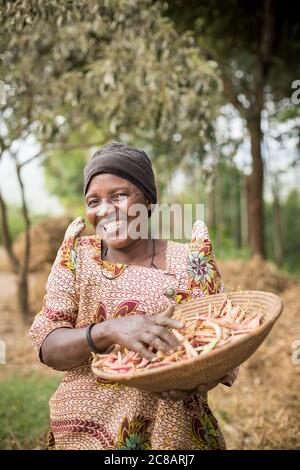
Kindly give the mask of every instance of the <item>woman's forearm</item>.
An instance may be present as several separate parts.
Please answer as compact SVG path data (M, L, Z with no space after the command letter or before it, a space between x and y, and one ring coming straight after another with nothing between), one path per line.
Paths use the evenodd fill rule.
M90 358L91 351L86 339L86 328L60 328L51 332L44 341L41 348L41 359L44 364L57 370L65 370L82 365ZM94 326L91 332L91 336L94 343L99 350L104 353L107 349L111 347L113 343L112 336L108 326L109 320L108 320Z

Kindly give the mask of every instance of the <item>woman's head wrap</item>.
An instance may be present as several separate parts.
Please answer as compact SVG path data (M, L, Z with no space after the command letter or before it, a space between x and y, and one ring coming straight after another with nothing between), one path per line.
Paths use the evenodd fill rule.
M149 200L152 204L156 204L157 200L157 192L154 175L151 162L146 153L142 150L122 144L117 142L113 142L104 146L95 152L91 159L84 168L84 195L86 195L89 183L94 175L101 173L107 173L115 175L125 179L129 181L139 188Z

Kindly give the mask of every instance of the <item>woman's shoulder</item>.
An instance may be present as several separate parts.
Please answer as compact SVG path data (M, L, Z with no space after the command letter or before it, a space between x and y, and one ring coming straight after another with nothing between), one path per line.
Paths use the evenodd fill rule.
M207 226L204 222L204 221L198 219L193 223L192 227L192 231L191 229L190 236L186 238L190 241L186 242L177 242L175 241L173 242L179 246L184 246L190 242L196 239L204 239L209 238L209 232Z
M202 220L198 219L193 224L192 229L191 240L200 239L205 239L209 238L209 232L206 224Z
M64 239L67 239L74 238L72 239L79 238L80 233L85 229L85 223L84 219L80 216L76 218L68 225L68 226L65 232Z
M177 249L179 251L186 251L186 249L192 246L196 242L197 242L208 239L209 241L209 234L208 229L206 225L202 220L198 219L193 223L191 233L189 238L188 241L184 242L180 242L175 240L170 241L169 244L171 244L173 248Z
M86 249L92 247L98 251L100 241L97 235L82 235L82 233L87 226L83 217L79 216L72 221L67 227L63 239L62 243L58 251L57 257L57 261L61 267L68 268L71 272L75 272L77 269L79 259L83 259Z
M97 234L82 234L82 233L86 227L86 224L84 218L80 216L73 220L69 225L66 230L63 241L62 246L63 250L68 252L72 251L74 259L82 258L83 255L87 250L92 249L98 251L101 244L101 240Z
M96 234L88 235L82 235L82 233L86 227L86 225L85 221L83 217L79 216L80 217L75 218L68 226L65 232L64 239L64 241L68 241L68 242L72 241L77 245L81 246L86 244L86 242L91 240L98 239L98 237Z

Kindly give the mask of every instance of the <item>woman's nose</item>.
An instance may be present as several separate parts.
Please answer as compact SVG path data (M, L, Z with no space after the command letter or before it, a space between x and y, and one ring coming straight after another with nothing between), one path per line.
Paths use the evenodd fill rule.
M118 211L117 212L117 208L112 204L108 202L100 202L98 206L96 212L96 217L99 217L101 220L105 218L112 220L116 220Z
M103 218L104 217L109 213L109 204L107 203L102 203L104 202L100 203L97 209L96 216Z

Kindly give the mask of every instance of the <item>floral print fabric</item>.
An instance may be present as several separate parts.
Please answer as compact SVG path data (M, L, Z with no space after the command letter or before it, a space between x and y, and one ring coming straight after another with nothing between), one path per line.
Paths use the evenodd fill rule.
M167 246L165 270L129 265L116 264L101 260L101 239L97 236L79 236L85 226L83 218L77 218L69 225L48 279L42 308L36 317L30 330L34 347L41 360L40 349L45 337L54 330L61 327L76 328L118 317L138 314L153 315L165 310L172 303L183 303L195 298L222 292L224 288L220 277L206 226L201 220L194 223L191 242L184 244L168 241ZM147 392L97 379L91 372L90 363L66 371L65 377L50 401L51 430L49 436L49 449L140 449L171 450L224 449L225 444L217 422L208 406L206 396L197 395L185 401L160 400ZM237 375L235 370L224 379L225 385L231 385ZM169 286L176 292L172 298L168 298L165 293ZM102 270L113 275L114 279L108 279L102 275Z

